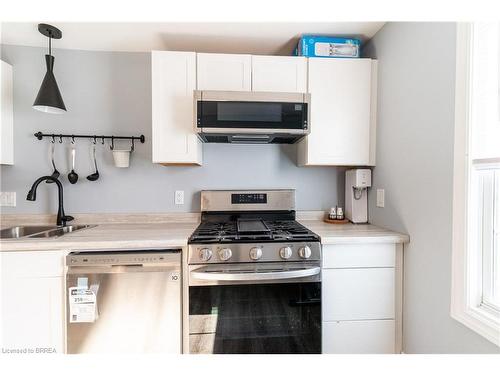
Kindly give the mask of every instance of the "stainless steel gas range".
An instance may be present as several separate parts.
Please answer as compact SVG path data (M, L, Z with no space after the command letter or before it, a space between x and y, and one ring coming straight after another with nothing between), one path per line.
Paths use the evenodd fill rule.
M189 239L188 267L189 297L189 353L321 353L321 249L319 237L295 220L295 190L224 191L201 191L202 221Z

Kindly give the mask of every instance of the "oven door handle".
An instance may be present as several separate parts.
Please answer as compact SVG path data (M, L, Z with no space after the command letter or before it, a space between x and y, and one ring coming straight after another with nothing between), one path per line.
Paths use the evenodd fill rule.
M244 281L267 280L272 280L289 279L307 277L318 275L321 270L319 266L296 270L261 272L227 272L195 271L190 271L190 277L201 280L222 281Z

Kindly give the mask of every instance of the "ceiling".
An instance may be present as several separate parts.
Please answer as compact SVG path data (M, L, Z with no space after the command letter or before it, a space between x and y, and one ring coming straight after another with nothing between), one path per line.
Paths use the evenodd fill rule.
M118 51L147 52L153 50L172 50L206 52L290 55L301 34L312 34L357 37L365 41L373 36L384 24L383 22L373 22L289 23L185 23L73 23L56 22L50 23L60 29L63 34L62 39L53 41L53 48L106 51ZM3 22L1 26L1 44L46 47L47 39L37 31L37 23L25 23Z

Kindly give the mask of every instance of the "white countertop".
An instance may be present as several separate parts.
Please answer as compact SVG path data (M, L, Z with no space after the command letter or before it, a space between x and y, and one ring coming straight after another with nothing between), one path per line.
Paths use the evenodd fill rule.
M153 223L140 224L134 223L110 223L100 224L93 228L86 229L55 238L43 239L17 239L0 241L0 251L9 251L52 250L91 250L132 249L186 247L188 238L198 225L197 221L183 222ZM409 241L409 236L388 230L369 224L331 224L318 220L300 220L300 223L320 236L322 244L361 243L404 243Z
M300 223L320 236L322 244L360 243L406 243L410 241L408 235L392 231L370 224L333 224L327 223L321 220L299 220Z
M187 245L187 240L198 224L197 222L187 223L160 223L138 224L127 223L113 224L100 224L93 228L84 229L73 233L66 234L60 237L44 239L33 239L27 238L7 240L0 240L0 251L46 250L86 250L119 249L132 249L136 248L149 249L155 249L171 247L183 247Z

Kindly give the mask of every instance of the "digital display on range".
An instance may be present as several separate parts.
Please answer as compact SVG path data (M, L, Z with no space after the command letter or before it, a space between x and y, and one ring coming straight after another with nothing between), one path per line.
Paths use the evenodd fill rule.
M234 204L263 204L267 203L267 194L259 193L247 193L243 194L231 194L231 203Z

